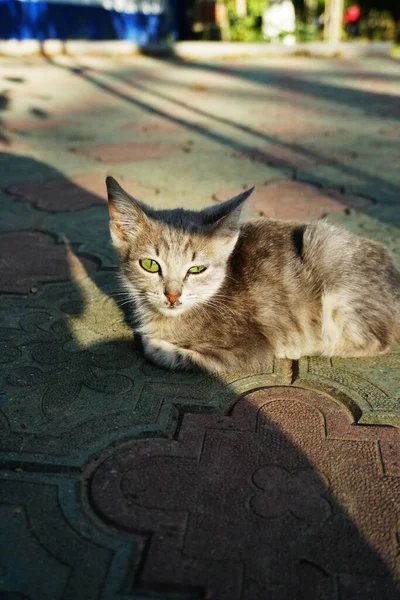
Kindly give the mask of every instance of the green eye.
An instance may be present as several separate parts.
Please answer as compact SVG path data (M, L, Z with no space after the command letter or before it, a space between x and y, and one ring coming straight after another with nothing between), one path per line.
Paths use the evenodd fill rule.
M200 266L194 266L190 268L188 272L192 274L197 274L202 272L206 270L206 267L202 265Z
M159 272L161 269L160 270L160 265L155 261L151 259L147 258L143 259L142 258L139 262L142 268L147 271L153 273Z

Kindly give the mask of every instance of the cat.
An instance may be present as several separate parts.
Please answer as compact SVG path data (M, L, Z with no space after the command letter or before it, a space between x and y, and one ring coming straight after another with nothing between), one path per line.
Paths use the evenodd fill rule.
M298 223L266 219L240 224L242 208L254 187L227 201L197 212L182 209L154 210L127 194L112 177L107 177L111 239L119 255L121 280L134 304L145 356L157 365L172 369L198 368L213 373L237 371L260 372L275 358L299 359L307 355L359 357L381 354L387 351L392 343L400 340L400 273L388 251L380 244L354 235L323 220L307 223Z

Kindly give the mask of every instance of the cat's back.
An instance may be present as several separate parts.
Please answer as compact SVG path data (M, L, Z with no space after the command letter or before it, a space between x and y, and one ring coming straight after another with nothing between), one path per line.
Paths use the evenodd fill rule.
M266 260L276 263L282 263L282 261L295 257L302 258L304 250L304 238L308 225L307 223L284 221L264 218L254 221L248 222L242 225L238 244L235 250L235 254L241 255L247 259L249 263L258 264Z
M307 281L313 280L317 285L327 289L345 285L363 285L384 283L395 293L400 294L400 272L393 258L384 245L356 235L343 228L332 225L325 220L314 221L307 223L284 221L269 219L261 219L243 224L238 246L238 253L246 263L246 270L256 279L261 270L264 277L266 273L275 274L279 277L295 277L301 282L306 275Z
M241 281L245 281L267 337L273 340L275 356L291 358L314 354L352 356L361 356L386 350L394 339L400 338L400 273L391 255L383 245L351 233L344 229L331 225L324 220L308 223L295 223L269 220L250 222L244 226L239 251L243 251L243 265Z
M400 272L391 253L385 246L373 240L356 235L343 228L337 227L322 220L308 224L305 230L304 239L304 261L320 273L327 287L336 287L341 284L350 287L363 288L363 292L375 287L383 292L392 293L399 298L400 292Z

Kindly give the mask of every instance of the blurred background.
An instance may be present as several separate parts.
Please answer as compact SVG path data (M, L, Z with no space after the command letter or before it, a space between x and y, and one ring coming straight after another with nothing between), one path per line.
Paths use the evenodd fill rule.
M400 2L395 0L311 0L80 0L36 1L32 0L0 0L0 39L29 39L44 40L48 39L129 40L143 45L158 42L171 42L183 40L216 40L254 42L275 42L291 45L298 42L326 40L333 41L352 39L383 41L397 41L400 34Z

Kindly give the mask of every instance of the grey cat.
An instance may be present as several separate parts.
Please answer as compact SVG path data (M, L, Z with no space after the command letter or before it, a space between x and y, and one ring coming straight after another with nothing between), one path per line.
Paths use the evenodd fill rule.
M400 274L387 250L380 244L351 234L322 220L306 224L264 219L239 225L241 210L253 188L225 202L198 212L180 209L157 211L129 196L112 177L108 177L107 182L112 240L120 258L120 272L123 283L134 303L146 357L159 365L172 369L197 367L215 373L230 371L262 371L273 357L295 359L308 355L362 357L386 352L392 343L400 340Z

